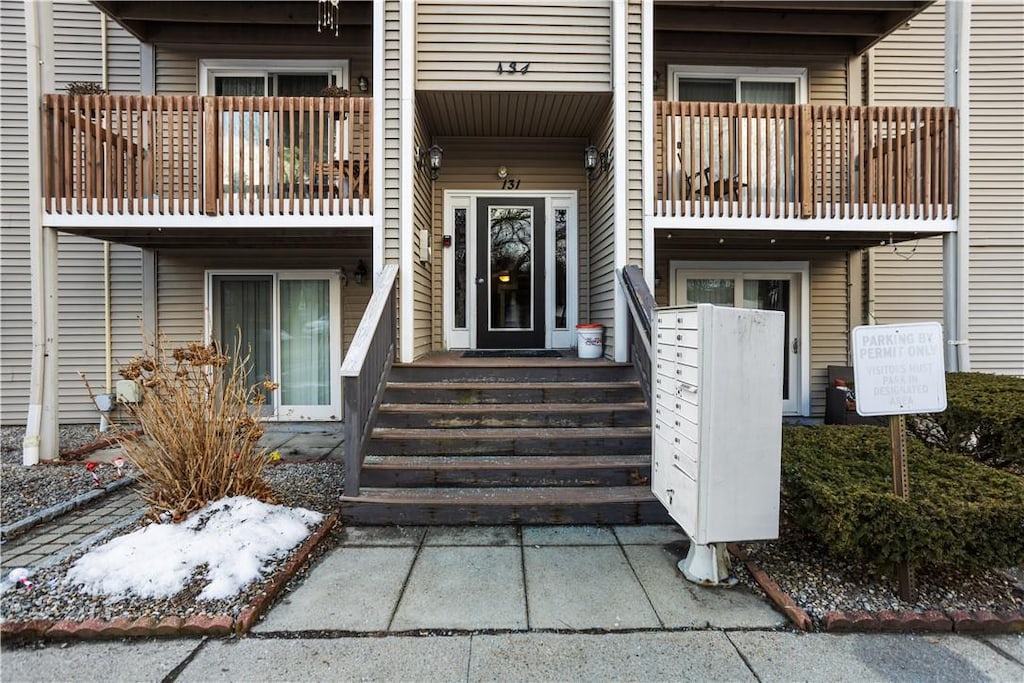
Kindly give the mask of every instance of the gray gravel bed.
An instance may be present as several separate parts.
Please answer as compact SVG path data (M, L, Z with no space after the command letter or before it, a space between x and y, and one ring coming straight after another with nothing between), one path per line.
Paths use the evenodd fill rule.
M36 585L31 591L17 586L8 590L0 597L0 620L46 619L51 620L69 619L79 621L90 618L111 619L122 617L133 619L146 615L158 619L170 616L189 617L201 615L211 616L225 614L235 615L265 588L266 582L255 582L239 594L228 599L199 601L195 598L205 585L199 579L173 598L157 600L133 597L109 604L104 598L86 594L64 581L68 568L80 557L79 553L52 567L38 571L30 578ZM336 509L343 481L343 471L340 463L295 463L267 467L266 477L277 495L281 504L312 509L328 514ZM142 520L121 530L122 534L130 533L147 522ZM278 561L267 576L272 576L291 556Z
M946 612L958 610L1018 611L1024 609L1024 588L1013 579L1013 570L969 571L965 570L915 571L917 598L912 604L900 600L894 579L873 575L862 568L832 557L813 539L783 519L778 541L742 544L752 560L758 565L802 608L811 616L817 627L828 611L935 610ZM759 591L751 576L736 563L735 572L740 581Z
M0 526L7 526L52 506L72 499L94 489L92 476L85 468L85 461L57 462L45 462L36 466L26 467L22 465L22 442L25 431L23 427L2 427L0 431L0 478L2 482L0 489ZM75 425L60 427L60 449L64 450L81 447L95 441L99 435L94 425ZM97 471L103 485L114 482L115 467L103 466ZM131 465L126 463L123 471L126 475L135 473Z

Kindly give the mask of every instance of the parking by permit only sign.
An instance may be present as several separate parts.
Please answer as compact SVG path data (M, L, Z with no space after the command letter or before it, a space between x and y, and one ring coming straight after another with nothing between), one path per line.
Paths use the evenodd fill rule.
M852 343L854 359L854 389L857 413L863 416L874 416L940 412L945 410L947 404L942 327L938 322L859 326L852 331Z

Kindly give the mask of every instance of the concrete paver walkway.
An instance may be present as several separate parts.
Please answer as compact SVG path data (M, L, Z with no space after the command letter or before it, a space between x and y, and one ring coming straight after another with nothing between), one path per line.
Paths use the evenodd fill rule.
M324 557L298 588L274 607L253 631L262 634L295 631L323 631L339 633L388 632L623 630L677 628L781 628L787 622L761 595L740 586L730 589L705 589L686 581L676 567L685 550L685 537L676 526L635 527L361 527L344 529L342 544Z

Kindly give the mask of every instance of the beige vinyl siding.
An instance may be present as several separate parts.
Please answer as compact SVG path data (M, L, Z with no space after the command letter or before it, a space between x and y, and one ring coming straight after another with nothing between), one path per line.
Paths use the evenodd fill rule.
M155 51L155 90L157 94L166 95L182 95L195 94L199 93L198 80L198 59L194 56L182 54L158 47Z
M669 231L659 230L656 236L656 270L663 275L662 285L655 290L657 305L670 305L670 260L745 261L808 261L810 269L810 339L803 340L804 346L810 349L810 368L811 416L821 417L824 413L828 365L848 365L848 262L846 252L802 250L782 251L767 253L762 250L708 250L689 248L684 235L677 231L668 239Z
M590 244L590 319L580 318L580 322L601 323L605 328L605 339L604 352L606 356L613 357L615 318L614 302L617 285L615 270L615 253L614 170L599 174L589 185L590 212L589 240ZM602 130L597 131L593 142L600 150L609 149L614 137L614 104L608 107L606 122Z
M52 13L54 42L54 55L53 74L56 91L62 92L69 82L80 81L100 82L102 78L102 68L100 12L92 5L85 0L71 1L66 0L53 3Z
M579 313L581 322L589 317L589 262L587 228L589 223L586 178L581 161L585 140L576 138L480 138L460 137L437 139L444 150L444 167L434 189L433 201L434 287L433 335L436 349L442 348L443 326L443 313L440 246L443 230L443 199L445 190L470 190L475 191L500 190L501 183L496 174L497 166L505 165L510 177L521 181L518 193L525 195L536 192L557 191L578 191Z
M627 116L627 139L623 141L628 151L627 158L627 259L629 263L642 267L644 259L643 202L643 159L642 155L643 119L642 96L642 0L629 0L627 11L627 73L628 93Z
M399 0L387 0L385 4L384 33L385 49L384 62L385 82L383 86L384 101L383 106L384 125L383 155L384 159L383 178L383 217L384 247L383 262L399 265L401 257L401 203L400 199L401 185L400 171L401 165L401 76L401 5Z
M24 4L19 0L0 0L0 141L3 157L0 166L0 318L0 424L21 424L25 421L29 387L31 355L31 320L28 191L27 85Z
M413 356L418 357L431 351L435 340L437 326L433 324L434 310L440 317L441 285L440 276L442 261L440 248L426 264L419 259L427 244L421 244L420 230L431 230L432 224L432 182L426 168L418 169L414 167L413 194L406 206L411 206L413 211L413 233L412 238L413 260ZM424 129L422 120L417 111L414 121L414 147L424 151L431 146L432 140ZM440 245L440 238L432 237L427 241Z
M971 162L969 335L972 370L1024 376L1024 162L1024 116L1021 109L1024 97L1024 6L1018 3L1005 3L979 0L972 4L971 79Z
M140 44L127 30L112 20L107 20L107 27L108 89L113 93L138 93L140 89L141 73Z
M371 259L371 240L369 231L353 231L351 235L322 248L287 250L261 249L201 252L164 251L157 253L157 314L160 333L172 347L204 339L206 270L247 270L263 272L293 270L343 270L349 277L347 284L343 281L341 290L343 354L347 349L372 293L371 277L358 285L351 277L360 259L369 266Z
M79 373L84 373L95 393L105 392L106 360L104 321L103 243L89 238L62 234L59 239L58 269L59 285L58 313L60 322L59 353L60 419L66 423L90 423L99 419ZM142 346L139 323L142 313L141 286L141 255L137 248L124 245L111 245L111 319L113 380L117 379L117 367L140 352Z
M944 4L940 2L926 10L912 20L909 27L899 29L876 46L871 61L874 89L868 93L870 105L898 105L941 106L944 102ZM869 309L874 311L873 322L880 324L904 322L941 321L943 316L942 271L942 237L935 237L872 249L871 255L874 272L873 289L868 291Z
M417 3L416 28L417 54L417 88L427 90L606 92L611 89L611 3L604 0L581 0L561 2L440 2L429 0ZM527 73L497 73L498 64L503 63L506 70L510 62L530 65Z

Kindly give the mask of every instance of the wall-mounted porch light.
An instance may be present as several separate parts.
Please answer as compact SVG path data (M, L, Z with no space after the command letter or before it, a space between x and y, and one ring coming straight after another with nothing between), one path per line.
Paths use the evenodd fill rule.
M501 271L498 276L498 280L503 283L507 283L510 282L511 278L509 271Z
M369 83L368 78L364 75L360 75L357 80L357 85L360 92L367 92L369 89Z
M584 153L584 168L587 173L589 181L595 179L599 172L605 172L610 168L611 160L611 150L599 151L595 145L591 144L586 147Z
M415 154L416 164L418 169L422 169L425 164L432 180L436 180L441 167L443 150L440 146L435 144L424 150L417 145Z
M359 260L355 269L353 273L353 278L357 284L362 284L367 277L368 271L366 266L363 260Z

